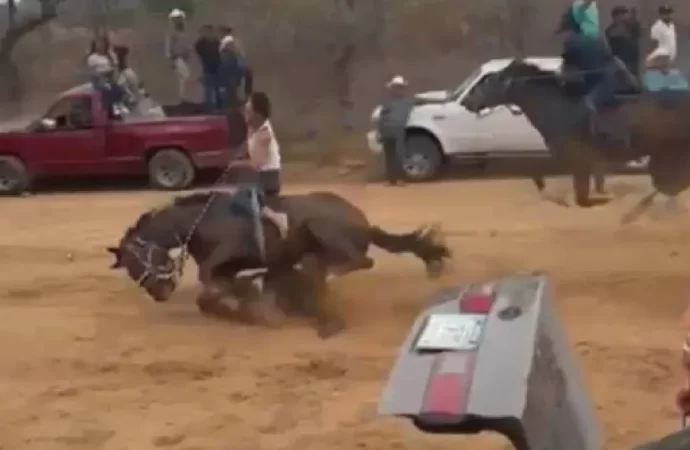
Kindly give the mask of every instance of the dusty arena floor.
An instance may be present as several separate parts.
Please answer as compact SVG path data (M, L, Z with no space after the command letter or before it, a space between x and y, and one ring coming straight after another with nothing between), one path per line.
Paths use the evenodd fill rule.
M397 188L380 186L330 185L291 187L287 190L334 189L365 209L375 223L393 231L405 230L435 218L456 235L451 239L456 256L452 273L436 283L426 280L422 266L414 259L375 253L378 265L371 272L354 275L333 283L350 328L337 338L321 342L307 323L295 321L276 331L220 322L200 316L194 304L194 269L171 304L153 304L121 273L110 271L105 245L116 243L123 231L143 210L170 197L166 194L141 192L50 194L0 201L0 448L4 450L84 449L276 450L423 449L503 449L506 443L492 436L465 438L424 436L402 420L377 418L377 402L397 347L424 301L439 287L515 271L547 270L556 283L558 309L584 368L607 434L607 449L623 449L679 427L672 399L679 384L679 318L690 293L690 218L657 214L621 229L619 217L644 191L647 183L638 179L617 177L611 185L618 198L610 205L589 210L566 209L540 202L528 181L451 181Z

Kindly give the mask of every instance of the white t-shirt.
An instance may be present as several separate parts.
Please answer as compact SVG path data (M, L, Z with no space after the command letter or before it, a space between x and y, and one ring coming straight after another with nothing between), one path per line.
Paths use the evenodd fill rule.
M657 42L657 49L661 48L665 49L671 61L671 62L675 61L677 50L676 33L675 24L671 23L667 24L659 18L651 28L651 38Z
M276 138L270 121L266 120L259 128L250 134L248 141L250 157L255 152L263 145L268 145L268 154L267 161L258 169L261 171L267 171L280 170L281 166L281 162L280 147Z
M90 71L92 76L98 76L105 75L114 71L112 60L108 56L97 53L91 53L87 59L87 65Z

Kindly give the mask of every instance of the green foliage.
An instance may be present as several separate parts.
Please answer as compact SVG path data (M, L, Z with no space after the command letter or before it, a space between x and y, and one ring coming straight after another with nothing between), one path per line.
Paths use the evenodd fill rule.
M194 0L144 0L144 6L148 12L157 15L167 15L173 8L178 8L184 11L187 15L187 17L191 17L194 13L194 8L195 4Z

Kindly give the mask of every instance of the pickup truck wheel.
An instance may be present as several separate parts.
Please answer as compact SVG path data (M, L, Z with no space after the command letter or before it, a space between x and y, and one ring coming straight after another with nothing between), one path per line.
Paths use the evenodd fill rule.
M180 190L188 188L193 182L195 177L195 168L187 155L179 150L171 149L157 151L149 161L148 164L149 177L151 185L156 188L166 190Z
M403 162L403 169L405 174L409 181L417 182L430 180L436 177L440 172L443 161L441 150L433 139L425 135L415 134L407 137L405 148L405 156Z
M26 168L22 161L16 157L8 156L0 156L0 195L20 195L28 189L30 181Z

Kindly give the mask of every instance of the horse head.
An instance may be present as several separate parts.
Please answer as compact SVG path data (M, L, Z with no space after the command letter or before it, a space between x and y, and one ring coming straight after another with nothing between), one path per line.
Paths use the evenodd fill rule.
M560 85L560 80L556 73L541 69L536 65L518 58L513 60L502 70L487 75L474 86L463 99L461 103L465 108L474 113L479 113L483 110L503 105L519 104L518 98L519 88L527 83L535 84L544 84L550 87L555 83Z
M180 271L174 259L170 254L170 250L159 244L155 236L147 232L150 228L150 223L156 215L155 210L142 216L134 227L128 229L117 247L107 247L107 251L114 256L115 260L110 267L114 269L124 269L132 280L147 291L150 296L157 302L163 302L168 300L176 287Z

